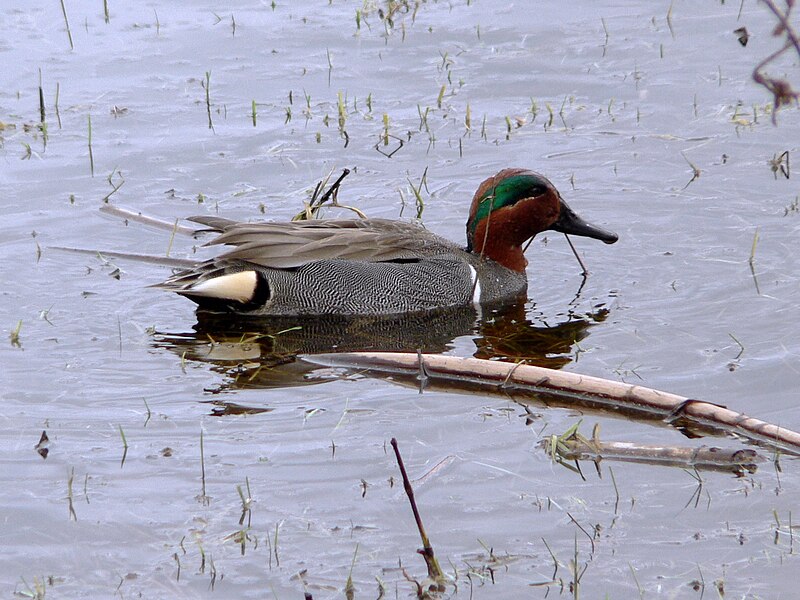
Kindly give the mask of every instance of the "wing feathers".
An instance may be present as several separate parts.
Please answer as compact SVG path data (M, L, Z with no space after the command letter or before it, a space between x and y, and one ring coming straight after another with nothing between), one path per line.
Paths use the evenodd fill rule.
M206 246L223 245L234 247L220 255L218 259L246 261L263 267L284 269L295 268L316 260L337 259L376 262L416 258L422 253L427 254L453 250L456 246L450 242L429 232L420 225L383 219L303 221L284 223L241 223L218 217L203 216L189 219L221 233L216 238L208 242Z

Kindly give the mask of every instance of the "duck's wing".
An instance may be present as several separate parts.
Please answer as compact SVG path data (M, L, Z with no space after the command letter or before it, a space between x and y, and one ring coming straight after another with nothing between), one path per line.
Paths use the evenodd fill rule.
M428 231L419 224L381 219L324 220L272 223L242 223L218 217L191 217L192 221L206 226L220 235L206 244L234 247L218 256L216 260L241 260L267 268L286 269L299 267L310 262L328 259L337 259L370 262L383 262L409 260L434 255L453 252L458 246Z

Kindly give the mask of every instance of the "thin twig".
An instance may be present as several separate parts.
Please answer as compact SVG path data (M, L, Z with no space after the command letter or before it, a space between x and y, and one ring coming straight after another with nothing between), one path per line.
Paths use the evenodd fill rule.
M408 497L423 544L423 549L418 550L425 560L428 570L429 577L438 583L443 588L444 575L435 557L434 552L426 533L416 503L413 490L404 465L398 446L396 438L392 438L390 442L393 448L403 481L405 491Z
M582 274L585 279L589 274L589 272L582 260L579 254L573 244L568 234L564 233L565 237L573 253L582 269Z

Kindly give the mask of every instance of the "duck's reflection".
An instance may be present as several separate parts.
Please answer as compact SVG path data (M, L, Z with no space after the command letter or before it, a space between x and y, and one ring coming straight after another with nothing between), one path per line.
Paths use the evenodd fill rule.
M527 313L525 304L521 303L502 309L484 310L480 317L472 306L427 313L395 316L330 317L280 317L249 319L200 312L193 332L180 334L156 333L156 346L176 352L183 360L200 361L212 364L212 369L225 375L223 382L213 391L218 392L234 389L288 387L328 381L319 375L319 368L296 359L298 354L362 351L392 351L436 353L446 352L458 344L474 345L474 356L483 359L524 360L531 364L558 369L571 361L575 344L585 338L593 325L604 320L608 311L600 305L587 314L569 312L558 316L555 324L546 322L531 308Z

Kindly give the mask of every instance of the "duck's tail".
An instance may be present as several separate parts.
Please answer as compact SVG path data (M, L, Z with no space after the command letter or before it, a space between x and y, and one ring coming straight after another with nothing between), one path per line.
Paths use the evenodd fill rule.
M174 268L179 268L183 269L192 267L198 264L196 260L177 258L162 256L97 250L54 246L47 246L48 249L53 250L95 256L102 260L109 258L153 264Z
M228 220L216 217L196 218L197 222L206 225L210 229L200 229L179 225L177 220L172 223L118 206L110 204L104 204L99 210L103 213L122 219L128 222L136 222L147 226L177 234L195 237L200 233L211 231L221 231L220 227L228 223ZM54 250L95 256L102 260L108 258L160 265L172 268L187 269L196 265L198 260L175 258L161 256L77 248L61 247L54 246L48 248Z

